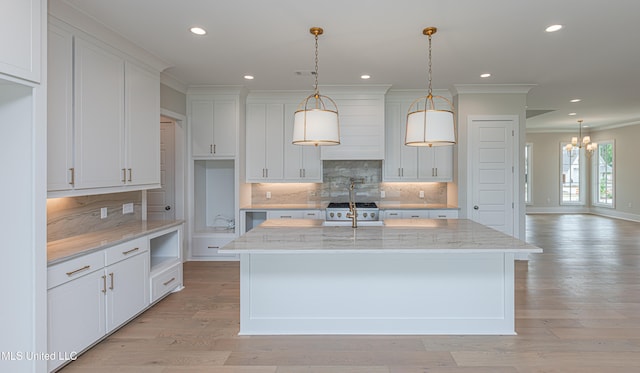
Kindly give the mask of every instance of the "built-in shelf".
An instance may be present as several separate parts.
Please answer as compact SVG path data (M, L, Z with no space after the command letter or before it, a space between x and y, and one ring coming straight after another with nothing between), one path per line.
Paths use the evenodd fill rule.
M150 259L150 272L151 276L161 272L174 265L181 262L181 239L180 237L181 227L175 227L173 228L159 232L149 237Z
M235 205L234 201L235 191L235 165L233 160L194 160L194 233L200 233L221 234L235 233Z

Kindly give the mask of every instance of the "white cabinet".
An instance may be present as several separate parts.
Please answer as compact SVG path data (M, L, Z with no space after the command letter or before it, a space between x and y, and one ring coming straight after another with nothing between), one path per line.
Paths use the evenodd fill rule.
M235 157L237 150L238 114L238 100L237 96L229 95L188 95L189 107L189 113L191 126L192 154L195 157L208 157L212 158L221 157Z
M323 215L321 210L312 209L310 210L269 210L266 215L267 219L324 219Z
M294 114L298 106L297 104L285 104L284 109L285 113L284 128L284 177L285 181L305 182L322 182L323 177L322 172L322 162L320 156L321 148L314 146L302 146L292 144L293 136L293 132Z
M36 82L41 80L41 50L42 4L43 0L2 0L2 16L0 16L0 58L0 73Z
M126 181L124 162L124 77L124 59L92 43L76 37L74 41L74 113L75 139L74 143L75 163L72 181L75 188L96 188L123 185Z
M65 354L80 352L104 336L122 325L149 305L148 291L149 287L149 255L146 238L141 238L117 245L103 251L95 252L48 268L48 353ZM50 360L49 371L65 362L62 360Z
M150 255L150 273L149 271L151 285L150 294L150 302L154 303L170 292L182 287L183 282L182 271L182 224L181 226L170 228L160 231L148 236L148 240Z
M123 324L149 305L148 291L149 287L149 256L147 239L144 237L124 244L118 245L106 250L106 263L105 274L107 283L106 302L107 309L106 314L106 333L111 332Z
M218 250L235 239L236 235L231 234L226 235L204 236L196 236L192 237L192 245L191 256L195 259L220 260L222 261L227 260L237 260L239 259L238 255L232 254L222 254L218 253Z
M71 33L60 28L50 25L48 29L48 74L47 97L47 191L58 191L72 189L73 185L72 174L74 166L73 156L73 37Z
M160 183L160 128L159 121L160 101L159 94L160 86L158 73L126 59L121 53L95 40L89 40L74 34L72 28L56 24L49 26L49 37L48 134L48 192L60 192L51 196L73 195L72 190L87 194L91 189L105 193L158 187Z
M318 147L292 145L293 123L293 116L298 105L291 103L265 103L253 101L247 104L246 126L247 160L247 182L322 182L322 162L320 158L320 151Z
M385 158L383 164L383 181L433 182L447 182L453 180L453 146L427 147L414 147L404 145L406 126L406 115L412 100L393 97L386 102L385 117L385 131L386 135Z
M246 168L247 182L281 181L284 176L284 105L277 104L247 103L246 108L246 147L247 151Z
M398 210L384 210L382 215L384 219L412 219L419 218L442 219L458 219L458 210L442 209L443 210L435 209L400 209Z
M424 181L438 181L445 182L453 180L453 146L440 146L438 147L426 147L420 150L418 164L419 162L418 179Z

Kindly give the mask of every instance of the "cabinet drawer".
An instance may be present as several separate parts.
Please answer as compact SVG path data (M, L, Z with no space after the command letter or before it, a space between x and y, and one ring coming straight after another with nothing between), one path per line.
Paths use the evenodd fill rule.
M235 236L231 236L227 237L192 237L192 248L191 255L194 257L220 257L237 258L237 256L233 254L219 254L218 251L222 247L235 239Z
M58 264L54 265L48 268L47 280L48 282L48 289L50 289L64 283L101 269L105 267L105 259L103 251L98 251Z
M178 263L159 274L155 276L151 279L151 303L153 303L182 284L182 264Z
M142 237L105 249L105 258L107 266L120 261L136 255L143 252L148 251L149 247L147 237Z
M429 211L427 210L406 210L402 212L402 218L406 219L421 218L429 218Z
M302 210L284 210L280 211L268 211L267 214L267 219L300 219L304 218L304 211Z
M456 210L431 210L429 213L429 217L432 219L458 219L458 211Z

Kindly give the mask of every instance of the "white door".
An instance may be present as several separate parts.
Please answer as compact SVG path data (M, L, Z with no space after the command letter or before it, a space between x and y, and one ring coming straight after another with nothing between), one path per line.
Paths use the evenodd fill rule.
M161 188L147 191L148 202L147 215L148 220L175 220L175 140L174 136L175 132L175 122L165 118L162 118L160 133L160 158Z
M514 130L517 124L517 119L472 119L470 121L471 131L470 148L471 164L471 174L470 187L472 192L470 216L472 220L510 235L514 235L514 154L513 150L514 142Z

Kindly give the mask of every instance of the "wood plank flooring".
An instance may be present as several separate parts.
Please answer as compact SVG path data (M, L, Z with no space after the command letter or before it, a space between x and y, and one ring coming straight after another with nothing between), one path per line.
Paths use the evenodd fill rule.
M516 266L516 336L236 336L239 329L239 265L235 262L185 262L185 289L168 297L74 361L61 371L65 373L146 373L209 372L232 373L480 373L635 373L640 371L640 224L590 215L529 215L527 219L527 241L545 249L544 254L533 255L529 262L518 262Z

